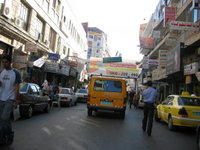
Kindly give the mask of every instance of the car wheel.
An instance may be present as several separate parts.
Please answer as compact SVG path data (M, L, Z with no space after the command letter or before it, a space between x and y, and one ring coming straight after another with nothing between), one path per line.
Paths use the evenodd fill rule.
M45 113L49 113L50 111L51 106L50 105L49 102L44 110Z
M23 118L31 118L33 114L33 109L31 105L27 108L29 109L24 110L20 110L20 116Z
M155 121L160 122L160 118L158 117L158 113L156 109L155 112Z
M173 121L171 116L169 116L168 119L168 129L172 131L173 129L174 131L174 128Z
M88 109L88 116L92 116L92 109Z

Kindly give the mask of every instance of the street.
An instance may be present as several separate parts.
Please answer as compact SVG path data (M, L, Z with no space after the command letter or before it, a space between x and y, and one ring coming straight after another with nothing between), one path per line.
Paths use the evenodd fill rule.
M80 103L76 106L70 107L62 107L61 109L55 108L48 114L35 114L32 118L19 120L13 123L13 127L15 132L15 139L13 144L10 147L2 149L9 150L196 150L195 135L195 130L186 129L179 129L176 131L169 131L166 124L154 122L152 136L148 138L147 134L142 131L141 126L141 121L143 116L142 109L132 110L126 109L126 116L124 120L118 117L119 114L103 112L95 114L91 117L87 116L86 104Z

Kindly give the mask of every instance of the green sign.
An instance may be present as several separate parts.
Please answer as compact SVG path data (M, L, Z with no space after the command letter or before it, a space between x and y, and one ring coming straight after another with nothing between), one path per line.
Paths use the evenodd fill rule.
M122 57L104 57L103 59L103 63L111 63L118 62L122 62Z

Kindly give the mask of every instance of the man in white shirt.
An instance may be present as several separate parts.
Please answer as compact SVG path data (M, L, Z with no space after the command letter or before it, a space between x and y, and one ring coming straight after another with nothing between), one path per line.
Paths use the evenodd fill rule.
M11 66L12 60L11 56L7 55L4 55L2 58L2 63L4 68L1 72L0 70L0 144L3 144L9 141L5 141L5 137L10 134L14 136L14 132L12 132L12 129L10 117L14 106L15 108L16 106L16 100L19 100L19 85L21 81L21 77L18 71L12 68Z

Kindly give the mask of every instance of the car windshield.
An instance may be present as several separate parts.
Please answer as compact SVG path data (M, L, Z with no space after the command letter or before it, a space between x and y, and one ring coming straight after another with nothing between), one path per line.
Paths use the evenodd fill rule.
M193 97L195 98L191 97L179 97L178 100L178 104L181 105L194 106L200 106L200 98Z
M99 91L115 92L122 92L122 85L121 81L107 80L95 80L94 86L94 90Z
M85 89L80 89L80 91L79 89L77 93L87 93L87 90Z
M61 92L59 93L64 94L69 94L69 89L61 89Z
M27 92L28 84L26 84L20 88L20 93L22 93Z

